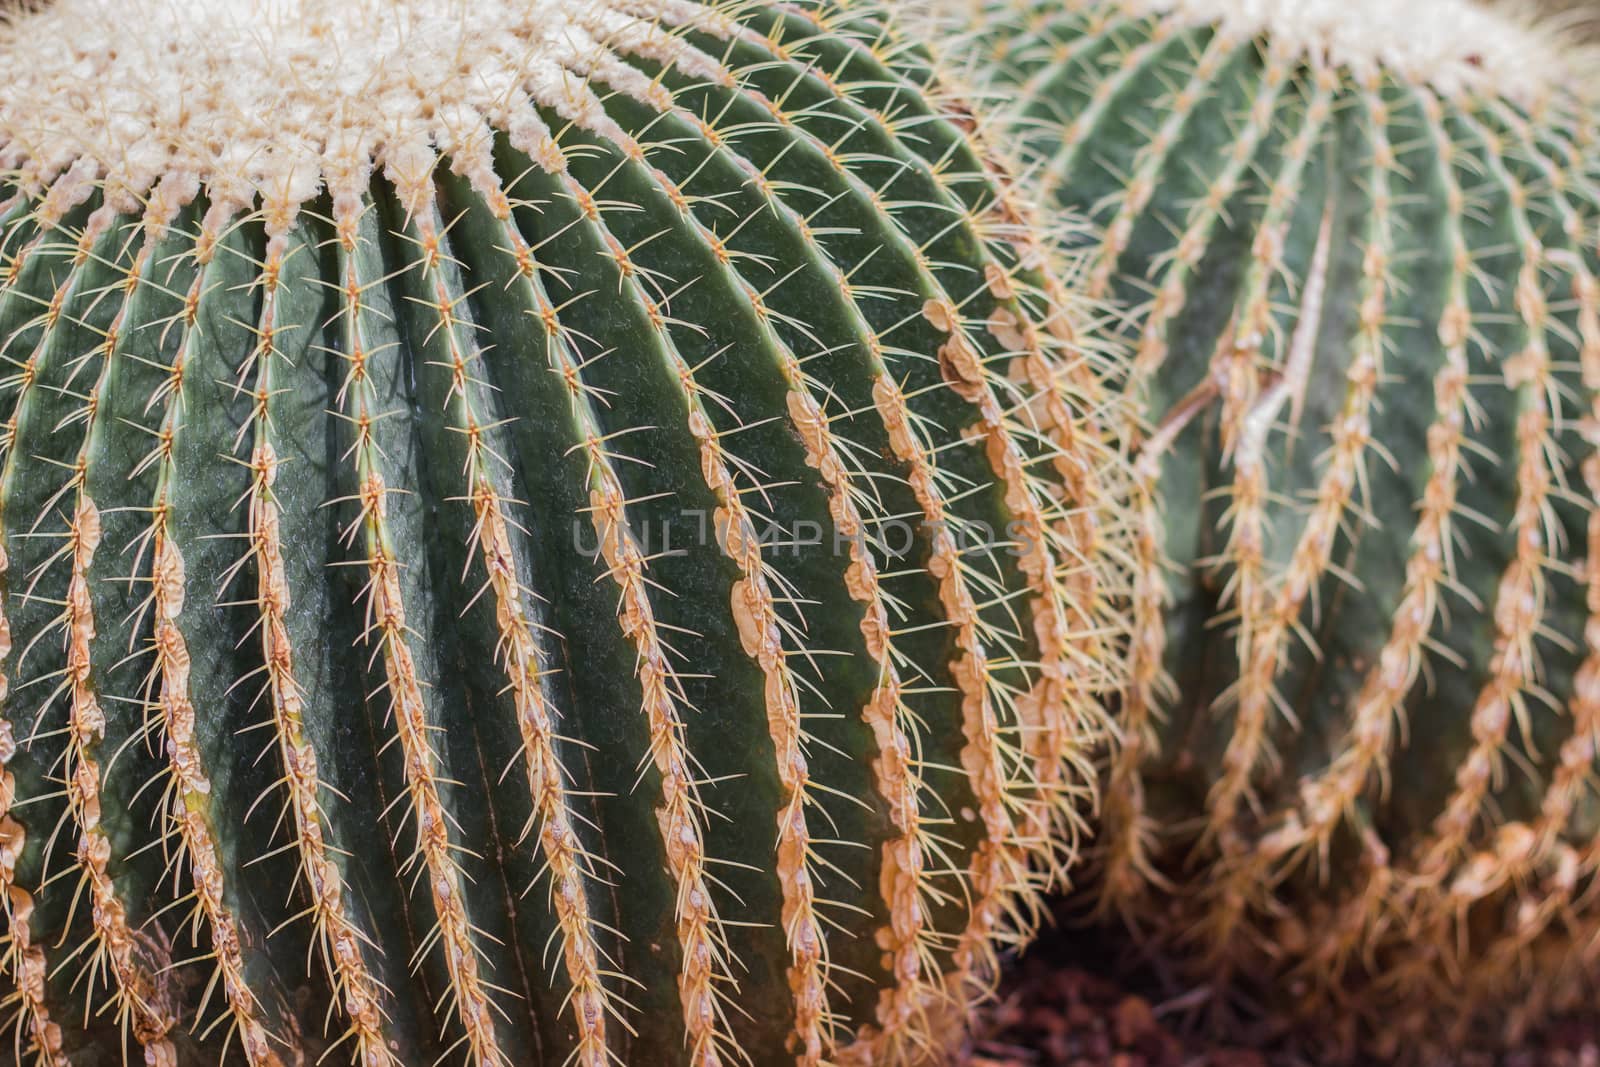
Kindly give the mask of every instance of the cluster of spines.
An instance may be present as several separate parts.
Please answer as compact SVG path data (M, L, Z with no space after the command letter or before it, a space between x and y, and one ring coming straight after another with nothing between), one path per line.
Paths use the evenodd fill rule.
M686 692L668 651L668 637L656 619L648 589L653 585L649 555L633 532L628 513L629 501L616 468L628 459L615 432L608 434L599 423L596 407L604 401L599 391L585 383L577 339L561 326L546 292L535 295L581 440L588 475L589 515L610 578L618 592L623 633L633 643L644 700L640 710L648 725L650 761L661 778L661 798L655 814L661 825L674 892L683 963L678 982L692 1057L696 1063L718 1063L730 1052L724 984L731 982L728 940L712 893L705 842L707 813L699 783L707 776L689 750L685 734ZM793 747L798 741L793 707L768 717L780 762L788 755L790 797L777 842L779 878L795 879L807 845L801 790L793 775L804 775L804 764ZM561 168L558 174L585 219L594 225L604 226L594 197L601 191L584 189ZM630 296L639 297L627 251L607 233L603 235ZM802 953L798 994L813 1006L817 997L816 956ZM786 894L785 928L793 934L794 910L809 908L809 896ZM797 1033L811 1035L816 1021L797 1010ZM808 937L804 945L815 952L816 940ZM806 911L806 933L813 929Z
M371 366L385 354L367 335L373 316L391 317L363 300L364 291L377 285L381 275L373 273L376 213L365 204L357 216L337 215L333 221L340 232L341 324L345 337L339 353L347 368L339 393L343 415L354 435L346 457L355 467L357 513L346 528L345 539L365 552L365 638L383 665L388 706L385 718L393 721L399 741L405 779L402 824L410 823L416 844L401 871L427 887L436 925L415 951L419 957L437 945L449 979L442 1006L445 1014L456 1019L471 1062L499 1067L510 1062L498 1035L483 956L485 946L468 913L467 881L456 857L464 845L455 838L438 789L445 775L435 741L442 728L430 719L416 666L401 576L403 547L397 543L387 519L391 495L410 492L407 477L392 478L389 458L374 436L375 425L391 413L381 401ZM406 213L417 210L414 191L426 177L431 160L421 160L422 174L399 171L390 175L401 194L413 193ZM435 253L424 248L417 266L426 269ZM382 366L379 373L394 374L398 368Z
M47 994L48 961L33 929L36 888L18 882L18 867L30 845L29 827L15 816L20 797L13 761L30 736L25 718L7 714L0 729L5 765L0 781L0 875L6 925L5 951L1 957L11 986L4 1003L14 1011L14 1045L19 1064L27 1053L42 1067L60 1067L65 1061L60 1024L53 1020ZM20 283L33 258L47 259L61 256L61 244L72 240L62 225L63 215L76 204L64 193L35 206L17 192L6 200L7 236L23 234L22 241L8 241L6 268L0 288L0 299L14 306L28 299ZM38 381L34 353L24 361L12 361L16 369L7 382L17 393L1 438L8 459L12 455L25 399ZM0 645L5 651L8 673L15 675L9 606L12 580L9 554L0 549L7 579L6 608L0 611ZM63 280L31 327L58 317L68 284ZM8 676L3 689L9 701L14 687Z
M523 756L536 802L523 836L539 840L562 941L561 955L571 993L568 1002L579 1035L574 1061L588 1067L603 1065L610 1055L606 1035L609 1017L626 1027L616 995L603 980L616 967L599 944L588 902L589 885L607 880L579 839L556 743L570 744L554 733L555 714L537 686L541 675L536 626L521 607L534 593L521 585L521 574L510 534L510 500L495 473L509 464L484 438L499 421L476 410L486 384L475 378L466 345L459 334L465 326L454 310L466 295L439 274L448 260L447 233L429 182L420 180L408 211L424 256L424 276L432 293L425 300L446 356L439 364L450 374L450 430L461 438L465 483L459 499L470 502L475 517L471 537L481 550L483 568L496 596L496 615L509 684L518 697ZM707 939L718 932L715 913L686 904L678 936L695 948L685 956L696 961L694 981L686 976L684 1013L692 1064L719 1062L711 1028L722 1007L691 998L711 996L709 971L725 947ZM470 173L500 223L519 270L509 284L530 286L534 305L549 308L526 245L510 223L511 205L488 163L472 145L457 146L458 168ZM551 368L568 381L575 406L583 395L569 341L549 316L540 316L557 363ZM685 850L697 843L695 824L683 824L678 814ZM708 897L704 883L683 887L689 899ZM663 814L663 834L671 833L672 815ZM592 456L601 445L592 441L585 446ZM599 542L605 553L608 533L602 531Z
M193 380L191 364L206 363L194 350L204 343L198 317L209 286L218 284L208 276L219 255L228 256L223 234L204 230L196 244L194 280L186 296L176 351L162 396L152 398L152 407L160 410L155 444L149 455L157 483L142 547L148 553L152 662L146 682L145 704L159 720L159 732L168 761L166 794L171 813L163 830L163 847L171 851L175 882L180 870L193 881L195 936L204 927L216 969L210 987L221 986L223 1009L219 1015L253 1067L275 1067L281 1060L262 1018L262 1008L248 980L237 916L225 898L228 887L212 812L212 775L196 739L199 713L190 692L192 657L180 619L192 594L183 551L173 538L174 485L185 476L178 463L186 422L186 384ZM201 589L210 589L212 579L206 578Z
M968 121L932 167L932 176L987 239L980 286L959 302L943 284L921 310L931 325L951 335L937 351L941 374L980 413L987 458L1016 520L1008 533L1032 598L1027 622L1040 656L1030 690L1004 695L1018 721L1020 758L1031 763L1013 817L1021 828L1022 851L1044 857L1043 884L1060 887L1076 854L1094 750L1081 739L1102 735L1097 696L1122 678L1111 655L1122 620L1106 611L1124 585L1120 527L1113 504L1125 494L1120 462L1107 452L1106 428L1117 421L1094 350L1076 327L1066 281L1036 269L1050 258L1033 218L989 143L990 129ZM996 931L1009 928L1024 937L1037 919L1025 888L1030 876L1015 867L1004 898L970 924L966 944L978 957L965 964L957 944L958 979L975 980L981 998L995 973ZM893 385L885 374L874 387L874 399L890 431L890 447L909 467L912 492L926 510L931 495L918 477L925 460L909 455L905 436L917 430L909 408L902 420L893 413ZM973 155L998 189L971 196L975 175L948 176L949 164ZM1010 365L1000 371L979 337L996 346ZM1028 309L1049 309L1032 322L1014 310L1018 298ZM935 542L953 524L944 512L935 524ZM924 86L938 88L937 76L923 64ZM987 316L968 309L991 301ZM922 456L939 454L929 441Z
M1563 959L1537 993L1519 998L1505 1031L1513 1036L1586 986L1591 878L1582 811L1595 779L1592 456L1595 182L1590 125L1576 96L1554 85L1541 97L1449 90L1267 36L1256 40L1155 4L993 5L979 47L1002 74L1025 151L1043 189L1101 226L1086 247L1091 295L1130 300L1131 391L1152 407L1135 483L1148 528L1139 540L1125 743L1108 768L1102 906L1165 935L1177 932L1148 895L1182 882L1183 925L1216 974L1234 970L1346 1002L1386 1037L1424 1035L1430 1002L1459 1009L1449 1038L1459 1041L1537 960ZM1408 518L1383 496L1415 461L1377 428L1396 425L1399 383L1426 388L1434 409L1418 439L1427 459ZM1438 673L1473 669L1481 647L1453 649L1467 615L1493 621L1465 717L1453 734L1433 699ZM1328 629L1341 605L1376 594L1391 606L1359 658ZM1350 569L1360 541L1381 542L1398 517L1409 523L1393 579ZM1418 785L1415 747L1447 735L1454 748L1441 796ZM1196 472L1217 486L1197 502L1175 486L1171 457L1203 444L1217 453ZM1402 1010L1381 1021L1354 992L1359 981L1398 995ZM1208 793L1204 823L1170 827L1166 804ZM1480 512L1484 478L1516 487L1503 515ZM1219 650L1226 635L1227 665L1206 672L1186 646ZM1222 285L1224 316L1208 316L1196 293ZM1358 226L1355 252L1338 248L1344 219ZM1318 696L1337 670L1351 675L1334 698ZM1423 799L1438 806L1422 822L1402 823ZM1204 354L1180 332L1204 321ZM1266 938L1288 946L1278 962L1261 952ZM1336 402L1317 401L1338 371ZM1211 876L1193 881L1182 852ZM1586 619L1563 637L1558 619ZM1438 353L1428 364L1409 345Z
M304 889L317 951L349 1028L346 1039L353 1043L353 1061L362 1067L391 1067L396 1061L385 1037L383 1001L388 991L366 961L371 945L349 903L350 890L333 855L316 750L305 734L303 687L295 674L295 648L285 620L293 605L284 562L281 511L274 489L284 462L273 440L281 432L272 422L283 389L279 364L287 358L280 345L280 334L303 326L285 319L279 303L284 288L304 278L311 249L290 239L293 210L275 203L264 215L278 219L268 236L259 278L261 310L254 332L254 349L237 370L232 387L251 401L251 418L241 426L231 454L249 464L250 488L242 504L247 509L246 548L227 579L252 570L255 581L247 604L259 613L254 629L261 648L263 697L270 707L272 744L281 763L282 812L277 822L288 825L297 857L295 892Z
M1495 783L1504 782L1514 729L1519 729L1536 756L1530 715L1541 702L1560 709L1566 697L1544 692L1537 640L1549 595L1546 576L1557 569L1566 536L1553 512L1553 497L1568 457L1552 435L1563 416L1548 344L1551 311L1542 276L1551 272L1526 206L1529 193L1503 159L1501 138L1468 114L1461 120L1485 149L1489 174L1509 191L1513 234L1526 255L1514 279L1507 278L1511 306L1526 336L1519 350L1502 353L1503 384L1517 395L1514 467L1518 494L1507 531L1515 540L1514 554L1497 581L1492 604L1495 636L1487 683L1479 690L1469 715L1473 743L1455 774L1454 787L1434 822L1431 838L1416 851L1411 875L1402 885L1393 906L1429 944L1449 944L1454 935L1465 942L1465 918L1472 905L1521 877L1523 864L1537 865L1537 836L1527 820L1498 825L1486 852L1472 849L1476 829L1486 823ZM1439 983L1432 975L1403 964L1398 981L1426 991ZM1573 719L1575 733L1592 725ZM1559 767L1546 789L1561 780ZM1566 830L1565 818L1554 829L1558 835ZM1592 760L1582 773L1593 774ZM1552 198L1565 195L1553 187Z
M68 742L64 775L72 818L80 830L77 858L89 890L94 927L90 983L96 969L110 967L116 976L111 985L119 1023L131 1029L152 1064L175 1067L176 1052L166 1035L175 1022L153 999L157 979L138 957L126 909L108 869L113 847L101 826L100 783L107 754L102 751L106 719L96 694L91 645L97 633L91 586L91 568L102 539L102 519L87 482L100 406L120 334L125 328L130 302L143 277L154 268L154 251L172 220L159 210L145 214L140 247L123 277L114 279L103 294L116 301L116 309L97 348L83 354L73 376L82 371L95 375L81 407L58 424L84 423L83 443L56 498L64 505L71 498L71 518L61 550L72 563L61 625L66 641L65 680L68 687ZM95 219L111 219L110 207L101 207L91 219L86 235L100 228ZM128 247L125 243L111 262L120 262Z
M1243 804L1256 802L1252 780L1261 765L1275 758L1269 738L1274 714L1294 712L1277 685L1291 632L1303 634L1301 614L1329 572L1339 532L1364 506L1358 496L1368 484L1366 451L1371 444L1371 412L1383 370L1383 325L1388 294L1386 269L1392 252L1390 172L1396 163L1384 132L1384 107L1371 92L1366 99L1374 130L1371 212L1363 238L1358 333L1345 375L1345 403L1334 418L1325 470L1283 573L1268 581L1263 557L1269 506L1264 458L1273 421L1287 403L1293 424L1307 383L1297 364L1309 360L1319 322L1301 312L1279 379L1257 395L1254 382L1262 341L1251 351L1238 337L1262 338L1272 327L1266 289L1282 273L1281 246L1287 227L1286 210L1331 102L1329 78L1319 75L1317 88L1275 183L1254 246L1249 300L1259 300L1257 318L1232 324L1233 351L1222 387L1222 441L1238 472L1231 490L1231 523L1224 558L1236 583L1223 593L1224 618L1237 619L1236 643L1240 675L1236 690L1219 699L1232 705L1235 725L1208 800L1208 834L1216 833L1226 873L1211 890L1218 902L1208 921L1208 950L1223 960L1259 885L1270 884L1273 855L1236 831ZM1314 279L1308 276L1304 292L1314 293ZM1319 227L1319 246L1329 232ZM1230 611L1230 591L1238 608Z
M749 13L692 27L756 57L711 81L735 92L719 116L680 104L670 77L608 67L603 76L709 147L699 167L668 177L675 139L621 126L584 86L561 133L528 108L503 140L488 129L438 145L504 243L453 255L451 210L437 200L441 160L428 148L392 152L382 175L332 174L326 208L268 195L255 210L166 183L141 201L108 184L14 176L59 217L99 197L46 317L60 316L86 259L103 258L125 307L154 289L172 312L124 327L120 311L65 378L95 374L66 426L81 423L85 444L44 513L70 501L55 563L64 569L69 818L83 833L79 869L94 895L97 967L77 990L93 1008L103 990L152 1063L175 1059L172 1042L222 1040L258 1066L332 1043L365 1067L395 1062L408 1032L406 982L435 987L443 1053L479 1064L510 1063L518 991L505 987L498 939L473 918L481 893L450 796L461 790L418 656L432 628L391 503L413 493L417 461L384 435L406 343L418 376L445 376L437 413L460 467L439 498L467 515L463 613L482 602L494 616L496 668L517 715L516 778L529 786L524 833L498 847L537 849L576 1064L612 1062L638 1017L618 951L627 939L595 914L595 900L628 891L594 843L593 794L578 783L591 742L559 734L549 628L527 579L533 553L509 479L516 465L496 443L509 422L479 364L493 345L473 320L481 292L512 291L538 325L567 399L589 483L587 517L635 664L649 740L634 789L654 794L673 900L684 1055L697 1066L741 1061L740 926L720 917L733 895L716 871L773 862L710 854L715 784L690 745L693 678L675 644L694 636L657 616L664 597L623 468L644 462L607 423L612 391L588 381L603 357L564 312L591 295L528 241L516 217L545 211L496 166L503 144L527 156L605 255L627 305L642 310L675 380L722 554L736 575L728 605L744 653L760 671L781 799L773 832L793 1022L785 1049L804 1064L839 1055L901 1062L935 1051L935 1029L993 980L996 944L1027 935L1036 887L1063 877L1082 799L1090 751L1105 731L1092 702L1112 676L1099 652L1116 626L1102 552L1116 467L1095 372L1065 318L1034 319L1061 291L1040 285L1038 248L962 133L919 98L939 91L911 45L883 36L874 9ZM163 887L190 887L192 929L211 972L198 1007L150 1000L153 976L127 942L151 901L124 901L114 875L126 860L95 834L101 688L91 596L100 546L96 428L129 420L100 393L129 360L155 383L135 410L152 447L125 475L152 485L130 551L132 588L149 587L135 628L149 661L141 736L164 765ZM348 800L308 712L320 650L298 641L291 554L315 543L279 487L298 476L296 385L327 355L337 442L338 538L359 574L360 649L377 684L366 696L404 783L384 813L412 893L409 961L371 926L336 810ZM702 328L675 313L690 279L673 279L619 228L640 177L703 248L717 285L742 296L785 385L784 420L820 481L860 644L876 678L858 707L828 707L818 690L826 655L782 552L756 529L781 481L739 450L741 398L713 388L686 343ZM238 760L274 767L249 812L275 813L273 856L294 872L287 922L270 929L247 901L230 782L199 704L215 680L190 681L209 589L255 663L226 689L252 693L250 733L269 740ZM869 370L853 400L822 366L835 358L762 257L722 215L719 167L731 170L839 295L848 321L818 332L846 338ZM872 864L844 860L853 844L827 836L850 802L810 766L833 743L812 722L858 721L877 753L862 772L887 823ZM27 894L13 889L8 957L22 1000L17 1037L52 1067L65 1055L43 951L28 938ZM830 219L837 196L783 178L786 150L747 156L733 146L777 134L794 139L893 250L893 270L846 258L851 222ZM216 535L244 545L224 574L197 567L197 508L214 506L207 462L235 469L240 490ZM327 1011L296 1006L271 977L291 957L272 941L300 920ZM883 533L913 516L885 502L898 493L934 530L909 567L881 547ZM974 483L941 421L967 406L991 486ZM960 745L932 740L929 716L947 716L944 675L959 689ZM971 543L986 495L1018 519L1014 532ZM828 948L862 913L882 926L843 962ZM970 780L971 813L941 809L930 778ZM889 449L874 457L852 431L874 418ZM12 439L37 369L19 362ZM879 950L885 979L871 1004L861 962ZM575 177L575 161L614 160L602 182ZM216 428L211 402L240 412L221 439L201 439ZM957 659L944 665L927 657L947 625ZM933 623L920 602L927 582L951 615ZM16 284L31 248L9 256L6 287ZM467 259L505 269L476 285ZM972 268L944 261L957 234ZM131 334L160 341L125 352Z

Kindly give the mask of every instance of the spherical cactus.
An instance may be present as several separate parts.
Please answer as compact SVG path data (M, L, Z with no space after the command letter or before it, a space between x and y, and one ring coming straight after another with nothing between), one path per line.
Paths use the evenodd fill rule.
M1600 305L1600 184L1589 59L1500 10L1452 0L1415 3L1072 1L981 4L977 66L992 75L1043 199L1090 215L1089 294L1121 303L1135 357L1129 384L1147 422L1136 459L1142 503L1131 685L1122 706L1124 744L1106 776L1102 903L1160 943L1184 947L1220 998L1233 979L1302 1014L1301 1034L1323 1048L1461 1046L1478 1022L1518 1035L1531 1020L1592 990L1600 951L1600 809L1594 792L1600 720Z
M1030 931L1038 892L1070 863L1115 669L1119 456L1099 363L974 120L872 2L700 3L695 0L210 0L60 0L3 26L0 98L0 543L3 547L0 855L10 1039L28 1064L475 1065L897 1063L938 1056L1006 944Z

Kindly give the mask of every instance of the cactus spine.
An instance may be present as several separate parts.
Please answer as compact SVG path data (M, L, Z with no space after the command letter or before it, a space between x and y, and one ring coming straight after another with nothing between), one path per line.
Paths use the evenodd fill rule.
M1124 745L1107 774L1101 903L1162 944L1179 943L1224 990L1237 978L1293 1010L1324 1055L1361 1046L1388 1056L1440 1043L1458 1049L1497 1022L1511 1042L1548 1011L1592 996L1600 915L1595 746L1600 736L1600 286L1596 279L1600 188L1586 60L1501 10L1447 0L1427 4L1073 0L982 4L978 63L994 76L1044 201L1090 215L1089 292L1129 308L1130 385L1147 421L1136 464L1140 519L1131 682L1122 703Z
M1071 304L972 119L873 3L521 2L119 3L62 0L3 27L0 99L0 401L1 873L14 1047L27 1063L415 1065L897 1063L937 1057L993 973L997 949L1030 933L1039 889L1070 865L1116 661L1120 463L1098 355L1076 336Z

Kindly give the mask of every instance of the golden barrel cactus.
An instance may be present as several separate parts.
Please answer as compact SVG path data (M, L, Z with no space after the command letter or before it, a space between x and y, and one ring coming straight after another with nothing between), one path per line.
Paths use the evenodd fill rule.
M211 0L61 0L12 17L0 32L0 672L0 874L9 1042L30 1065L359 1064L363 1067L900 1063L943 1055L1003 946L1029 933L1039 890L1070 864L1115 667L1122 467L1097 355L1076 336L1071 302L970 114L875 2Z

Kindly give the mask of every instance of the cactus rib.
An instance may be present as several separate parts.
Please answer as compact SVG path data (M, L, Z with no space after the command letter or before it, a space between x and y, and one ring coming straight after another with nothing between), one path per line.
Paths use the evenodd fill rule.
M316 749L306 732L304 687L295 674L295 653L288 615L295 607L284 559L283 511L275 490L285 460L275 445L274 417L282 406L281 364L289 360L283 334L298 329L290 316L294 276L307 269L312 251L285 232L269 236L261 278L262 298L255 351L239 368L234 387L252 400L252 419L241 427L238 445L249 444L250 491L245 499L247 548L235 566L254 571L253 605L259 614L256 626L266 676L262 684L271 712L273 742L283 766L282 799L298 857L297 881L308 891L316 949L349 1022L356 1062L363 1067L391 1067L396 1063L385 1033L382 981L366 959L372 950L349 900L350 889L333 857Z
M16 1005L16 1046L20 1063L26 1041L38 1065L57 1067L66 1063L61 1025L53 1018L47 978L51 965L34 932L37 893L23 885L35 871L38 846L26 823L17 817L18 800L28 797L27 784L19 785L18 772L34 777L39 773L29 749L26 719L14 723L8 714L3 726L4 770L0 782L4 852L0 856L8 934L4 962L14 984L6 1000ZM0 294L12 316L1 325L10 340L31 336L34 345L14 376L18 392L1 441L8 468L27 409L24 401L37 394L38 368L43 338L54 326L77 274L70 273L55 287L44 311L27 319L31 306L41 303L22 286L26 271L63 256L69 247L83 248L81 240L71 240L66 217L89 193L71 174L42 204L30 205L20 232L35 231L12 255ZM0 637L8 659L12 654L11 553L0 549L0 562L8 576L4 620L0 625ZM4 686L9 697L17 681L14 663ZM24 205L13 204L10 213L14 217ZM7 482L0 469L0 487ZM4 494L0 492L0 509L4 508Z
M70 493L72 518L61 551L72 562L65 606L59 623L66 643L65 680L70 686L68 717L68 749L64 772L73 817L81 828L78 853L91 896L94 927L93 966L108 967L114 976L114 997L118 1015L124 1018L153 1063L175 1063L176 1051L166 1036L175 1021L152 1002L155 979L135 954L135 935L108 865L114 848L101 823L101 747L105 738L105 715L97 699L91 647L97 631L90 580L94 559L102 539L101 514L86 481L102 410L101 399L111 374L121 332L127 328L130 305L147 270L165 222L155 213L143 220L142 242L125 275L110 284L121 293L112 319L104 328L102 343L78 365L86 370L90 355L99 355L99 367L82 406L57 425L85 422L83 442L58 495L63 502Z

